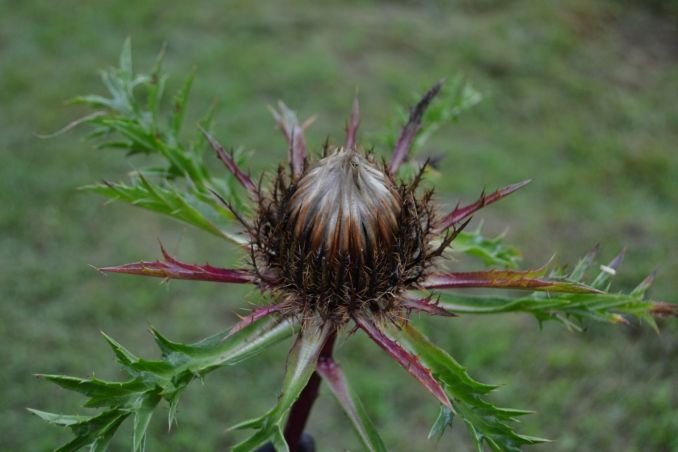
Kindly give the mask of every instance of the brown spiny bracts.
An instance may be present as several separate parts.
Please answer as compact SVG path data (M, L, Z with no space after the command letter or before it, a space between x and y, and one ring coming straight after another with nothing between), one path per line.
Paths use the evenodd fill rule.
M276 280L274 284L287 311L301 315L317 312L326 320L343 323L356 311L365 310L389 318L401 316L400 291L415 284L423 277L431 259L429 245L433 222L430 191L418 198L415 192L418 182L396 184L382 164L376 164L372 156L355 149L334 148L323 158L308 166L295 184L280 170L270 195L261 200L255 234L254 266L260 274Z

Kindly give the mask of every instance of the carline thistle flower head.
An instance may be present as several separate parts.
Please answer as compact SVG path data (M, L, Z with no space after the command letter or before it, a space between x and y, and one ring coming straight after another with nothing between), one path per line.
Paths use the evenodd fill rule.
M178 134L192 76L178 95L169 131L156 122L149 129L148 118L156 118L163 77L158 70L150 77L133 76L129 40L123 51L120 67L103 74L112 99L92 95L80 100L98 110L76 122L94 124L98 135L117 133L133 140L127 145L132 152L159 153L170 162L168 173L190 179L190 198L152 183L142 174L134 186L107 182L90 188L102 194L165 213L209 231L240 246L250 258L246 268L229 269L180 262L162 249L164 259L100 268L105 271L158 277L256 285L271 302L256 308L228 331L191 345L175 343L152 331L164 357L156 361L140 359L106 335L117 359L133 378L121 383L54 375L43 376L66 388L81 391L90 396L89 406L101 407L101 414L90 417L63 415L32 410L47 421L72 428L76 436L68 450L89 444L104 449L120 424L129 416L135 416L133 450L142 450L151 410L163 399L170 403L169 420L172 425L179 395L192 380L222 366L235 364L296 333L297 338L289 354L282 391L274 408L261 417L244 422L233 428L255 430L254 435L232 448L237 452L253 451L269 440L279 450L295 449L321 377L347 413L364 447L371 451L387 450L353 393L331 352L336 335L350 324L363 331L441 403L441 413L430 434L438 437L457 415L465 420L476 448L512 451L544 440L516 433L511 426L525 411L496 407L484 398L495 387L472 380L463 367L408 322L410 312L449 316L481 313L528 312L541 321L555 319L574 329L584 319L624 324L631 315L656 327L653 318L677 315L677 305L645 299L652 275L629 294L608 292L611 277L622 261L623 253L614 258L591 283L584 283L586 270L593 262L595 251L581 260L570 273L503 269L451 272L441 266L441 257L478 210L518 190L530 181L515 183L441 215L434 206L432 190L421 186L426 164L409 181L397 177L422 126L424 113L443 86L437 82L409 112L409 116L396 141L388 164L356 143L360 109L356 98L343 144L325 144L319 156L308 155L303 132L312 120L299 125L295 115L282 104L273 114L288 143L288 165L281 164L272 180L256 183L206 130L201 130L207 142L251 198L253 215L245 215L217 190L218 184L197 161L191 147L179 145ZM239 221L245 235L236 235L216 227L190 202L197 199L219 216L228 210ZM437 290L465 288L517 289L532 292L518 298L470 297ZM134 87L145 82L149 91L148 111L134 96ZM117 140L110 147L121 147Z
M280 312L305 319L317 316L339 328L352 318L363 314L373 316L379 321L405 318L408 312L405 290L419 288L435 261L465 224L457 228L459 220L436 221L431 189L417 193L426 164L412 181L398 181L395 175L420 124L423 112L442 86L437 83L415 107L399 141L399 147L390 166L356 143L359 107L355 100L345 145L331 145L327 141L319 158L307 158L303 137L293 124L285 123L282 115L276 114L280 127L289 138L290 154L289 171L281 164L269 193L263 193L258 189L252 193L258 204L256 216L251 223L238 215L250 238L252 265L261 287L272 292ZM434 238L451 226L442 242L434 245ZM215 150L224 158L221 147L212 140Z
M418 198L415 193L416 183L396 183L383 165L376 162L372 155L355 146L351 148L327 146L323 157L316 162L310 162L296 181L290 182L280 173L272 196L261 200L253 236L255 243L253 265L282 302L284 311L308 317L316 313L324 319L340 326L357 313L363 311L394 318L403 315L401 299L403 290L421 280L432 258L429 245L433 215L429 195Z

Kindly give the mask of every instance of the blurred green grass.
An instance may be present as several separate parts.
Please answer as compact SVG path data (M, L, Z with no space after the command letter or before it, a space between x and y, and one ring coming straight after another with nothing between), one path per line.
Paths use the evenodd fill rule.
M150 323L183 342L200 338L229 326L256 295L243 289L188 282L162 286L153 280L98 275L89 265L113 264L158 256L157 237L183 260L228 265L237 261L235 250L198 231L124 205L104 205L102 200L74 189L95 180L123 178L134 165L115 152L96 152L84 141L82 129L51 140L36 139L35 133L54 131L83 112L62 102L73 95L101 91L96 71L114 63L125 36L133 36L136 66L147 69L164 41L168 46L167 67L176 75L169 84L177 88L194 63L198 72L189 113L195 117L218 99L215 133L223 143L255 149L254 172L272 168L286 152L265 107L281 97L304 116L320 114L308 137L316 150L327 135L340 140L355 88L359 89L363 113L362 137L381 130L395 108L440 77L464 74L487 98L455 125L438 132L427 151L445 155L437 185L441 204L473 199L484 185L488 189L533 176L532 186L482 213L487 232L509 230L508 239L524 250L526 264L540 264L557 251L559 261L571 262L601 241L605 260L626 244L629 253L616 282L627 289L658 266L654 298L675 301L678 276L678 33L675 16L662 17L626 2L573 0L558 2L495 0L444 2L295 2L291 3L217 2L189 3L105 1L92 4L69 0L56 2L0 1L0 319L1 399L4 407L2 448L9 450L49 450L68 435L27 414L25 407L74 412L80 400L30 376L37 371L113 377L119 372L98 330L104 330L137 352L155 353L145 326ZM540 330L532 318L508 317L416 320L482 381L506 384L494 397L502 405L539 411L524 419L523 431L558 440L533 450L585 451L589 450L678 451L678 325L662 321L662 336L645 329L593 325L583 334L571 334L555 323ZM179 409L179 427L169 432L160 416L153 421L152 450L214 450L227 448L235 439L224 427L269 408L277 394L286 348L282 346L242 366L215 373L187 393ZM339 358L392 451L467 450L464 427L459 423L437 446L424 438L437 412L436 403L376 348L357 333L339 347ZM333 399L323 392L310 427L322 450L357 450L358 444ZM127 447L122 431L115 450Z

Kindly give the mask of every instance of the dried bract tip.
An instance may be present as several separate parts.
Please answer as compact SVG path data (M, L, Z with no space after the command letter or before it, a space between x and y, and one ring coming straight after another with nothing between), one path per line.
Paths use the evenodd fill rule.
M678 317L678 305L670 303L664 302L656 302L650 309L651 314L656 317Z

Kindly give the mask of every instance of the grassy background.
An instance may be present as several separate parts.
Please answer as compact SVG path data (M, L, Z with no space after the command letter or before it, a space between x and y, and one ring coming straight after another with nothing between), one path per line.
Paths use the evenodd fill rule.
M524 250L526 264L540 264L557 251L559 260L571 262L601 241L605 260L626 244L628 253L617 283L628 289L656 267L660 268L653 296L675 301L678 276L678 37L677 17L614 1L459 0L454 2L329 2L322 8L315 3L214 2L104 1L93 3L70 0L46 2L0 0L0 225L0 398L3 408L1 449L46 451L69 435L26 414L25 406L55 411L74 411L81 400L31 376L35 372L116 377L119 373L99 331L103 330L139 353L155 353L146 326L149 322L180 341L196 340L229 326L253 294L242 289L189 282L160 286L155 280L100 276L88 266L114 264L158 256L157 237L184 260L228 265L235 263L234 249L205 234L122 204L105 206L101 199L75 191L75 187L98 180L122 178L133 165L114 152L95 152L83 139L83 129L51 140L37 139L33 133L53 131L82 113L77 107L63 107L63 100L77 94L102 91L95 71L114 63L125 36L133 36L136 64L145 70L164 41L169 45L167 62L176 88L194 63L199 68L190 111L194 118L216 98L220 103L214 131L224 143L255 148L254 171L272 168L286 151L264 106L283 98L303 115L320 114L308 137L315 150L328 134L339 140L356 86L362 99L364 142L381 129L395 107L440 77L464 74L487 99L428 144L428 152L445 155L437 182L440 201L472 200L479 191L534 176L532 186L482 213L488 233L509 229L508 240ZM583 334L573 334L554 324L541 331L530 317L509 316L416 321L483 381L505 384L493 400L512 407L538 410L523 420L522 431L558 440L532 450L586 451L591 450L678 451L678 324L665 322L660 337L646 328L593 325ZM241 436L225 433L224 427L269 408L278 390L286 347L281 346L242 366L217 372L188 390L179 409L179 427L168 433L161 416L153 420L152 450L222 450ZM424 438L438 410L435 402L359 333L340 345L338 356L392 451L468 450L465 428L459 423L437 446ZM310 426L322 450L359 449L348 423L325 391ZM124 430L115 450L128 446Z

